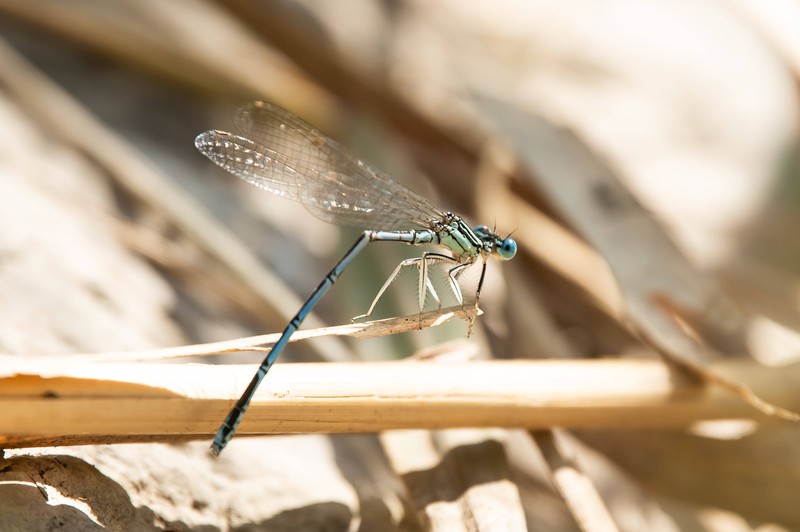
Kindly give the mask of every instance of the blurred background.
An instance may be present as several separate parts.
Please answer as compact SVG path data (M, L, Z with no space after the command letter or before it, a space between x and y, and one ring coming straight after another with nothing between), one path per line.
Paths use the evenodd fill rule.
M21 357L153 348L279 331L359 232L319 222L298 204L261 192L210 164L194 147L193 138L205 129L231 130L236 107L259 98L287 108L436 204L517 239L521 251L513 262L491 262L475 333L467 340L465 323L375 340L322 339L291 345L282 360L396 359L434 350L449 356L516 358L654 357L652 349L695 361L685 329L664 320L665 306L718 356L753 357L779 372L797 362L800 295L800 183L797 160L800 3L793 1L680 2L676 0L584 2L323 1L0 0L0 352ZM59 468L70 495L85 505L47 503L37 491L1 484L0 521L39 531L58 521L69 530L448 530L588 530L550 482L551 468L539 438L515 431L420 431L412 436L290 436L236 439L218 463L206 456L207 443L99 446L13 451L32 469ZM800 528L795 492L800 475L797 428L778 424L734 433L638 429L558 433L568 455L581 465L620 530L788 530ZM304 326L343 324L363 312L398 261L420 254L413 247L378 244L362 253ZM375 317L416 313L414 276L403 276L390 288ZM433 453L433 475L423 482L396 465L423 452ZM492 523L475 518L487 504L504 517ZM441 500L461 509L443 517L432 502ZM241 354L223 361L257 363L261 354Z

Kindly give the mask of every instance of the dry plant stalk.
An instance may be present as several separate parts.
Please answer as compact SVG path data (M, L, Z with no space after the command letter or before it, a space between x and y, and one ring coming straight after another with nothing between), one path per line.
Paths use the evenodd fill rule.
M598 360L594 361L503 361L452 363L406 362L285 364L276 366L257 394L239 431L244 434L371 432L412 428L500 427L537 429L555 427L681 427L703 419L752 418L762 421L766 418L723 391L701 385L659 361ZM28 371L7 371L0 383L0 431L3 447L28 446L39 440L49 445L127 441L177 440L210 436L252 375L252 365L108 364L81 365L45 376ZM749 376L752 386L782 386L755 364L741 362L725 370ZM792 387L800 368L780 372L787 389Z
M555 431L531 431L531 436L540 450L550 471L553 483L556 489L565 501L581 530L588 532L619 532L618 528L592 482L577 466L571 458L566 455Z
M267 351L280 337L282 333L266 334L223 341L148 350L82 354L74 354L67 357L37 357L33 359L10 357L6 360L1 359L7 366L16 370L24 370L31 367L34 372L44 372L50 374L65 366L71 367L77 364L118 362L141 362L254 351ZM456 318L471 322L483 312L473 307L455 306L417 314L343 325L296 331L291 337L289 342L332 336L344 336L356 338L373 338L391 335L442 325Z

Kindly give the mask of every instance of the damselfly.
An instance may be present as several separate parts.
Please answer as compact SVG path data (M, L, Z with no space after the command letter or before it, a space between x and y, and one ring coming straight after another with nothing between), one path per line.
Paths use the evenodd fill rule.
M515 257L517 245L513 239L500 236L483 224L472 228L458 215L436 209L429 201L353 156L341 145L282 108L266 102L255 102L240 108L234 121L238 134L214 130L202 133L195 140L196 147L217 165L252 184L276 194L300 202L313 214L326 222L367 228L321 282L287 325L281 336L263 362L249 385L223 422L212 444L212 452L217 456L232 438L258 386L301 323L357 254L370 242L381 241L402 242L411 245L438 245L450 253L426 252L420 257L403 261L382 287L365 316L371 314L379 298L404 267L416 267L419 271L418 299L421 311L428 294L439 304L439 298L429 278L428 269L434 265L446 265L448 283L459 304L464 304L457 278L470 266L481 259L482 267L475 298L477 303L486 270L486 259L492 255L505 260Z

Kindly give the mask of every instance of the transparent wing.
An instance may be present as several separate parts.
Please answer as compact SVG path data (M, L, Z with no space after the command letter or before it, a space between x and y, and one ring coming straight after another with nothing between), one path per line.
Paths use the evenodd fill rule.
M290 113L274 105L263 102L256 102L240 108L234 120L240 136L214 130L203 133L197 137L195 144L202 153L221 167L254 185L274 193L300 202L313 214L326 222L376 229L398 229L429 228L431 220L440 218L441 214L429 201L354 157L345 148Z

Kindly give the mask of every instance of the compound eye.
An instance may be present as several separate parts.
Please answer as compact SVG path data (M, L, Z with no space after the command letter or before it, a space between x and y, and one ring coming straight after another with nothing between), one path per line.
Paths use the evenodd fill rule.
M497 251L501 258L505 260L509 260L513 258L516 254L517 250L517 245L515 241L510 238L505 238L497 249Z

